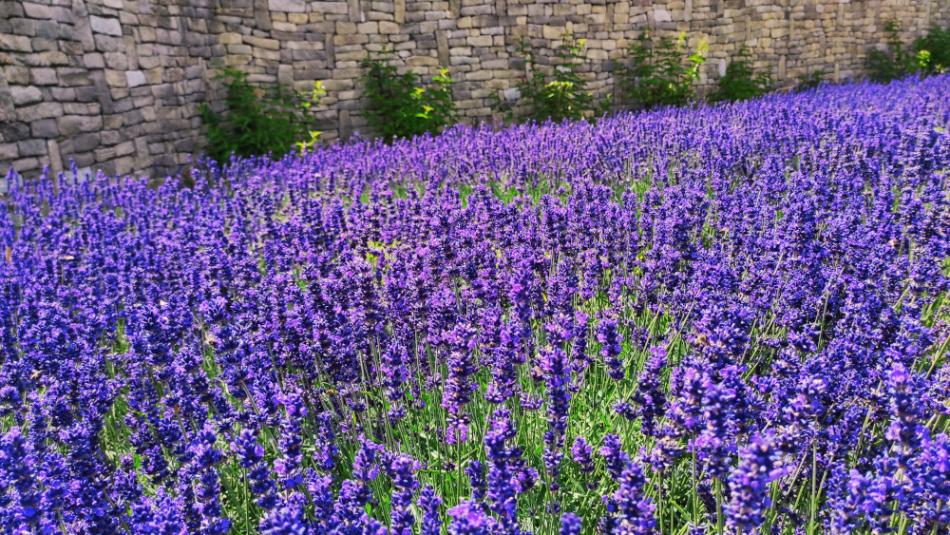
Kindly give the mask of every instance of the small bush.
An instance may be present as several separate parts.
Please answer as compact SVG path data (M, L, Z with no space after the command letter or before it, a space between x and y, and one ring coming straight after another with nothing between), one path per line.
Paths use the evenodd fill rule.
M916 66L923 74L928 75L946 73L950 68L950 26L944 29L933 27L928 34L915 40L913 46L915 53Z
M367 57L362 64L366 71L363 77L364 95L367 101L365 115L372 129L388 143L398 138L409 138L426 133L434 134L457 121L451 87L453 82L445 68L433 77L428 87L421 86L420 76L409 70L400 76L396 67L388 61L388 53L382 59Z
M575 39L569 34L564 34L561 43L555 51L557 62L549 77L537 63L535 55L527 41L523 40L519 46L519 52L526 60L530 74L519 83L520 96L528 101L530 119L540 122L547 120L558 122L565 120L577 120L603 113L609 105L608 100L596 105L592 95L587 89L585 80L576 70L584 59L583 52L585 45L585 39Z
M630 58L630 65L619 65L617 69L623 100L633 107L647 109L663 105L684 105L694 96L694 84L699 76L699 69L705 61L707 46L703 41L692 54L688 53L685 33L681 34L675 39L663 36L656 44L647 33L642 33L638 40L630 44L628 51Z
M891 20L885 23L885 30L887 34L887 48L883 50L873 49L869 51L867 62L868 77L873 81L885 83L916 72L924 76L947 72L950 67L950 26L946 30L935 26L924 36L917 38L908 50L900 38L900 26L897 21Z
M208 132L207 155L219 162L225 162L232 154L244 157L269 154L275 157L281 157L296 147L302 150L310 149L316 142L320 133L311 127L316 122L313 113L315 106L326 92L320 82L315 82L309 95L300 93L279 85L273 88L259 88L249 82L246 73L233 68L226 68L215 77L224 82L226 90L224 113L215 113L207 103L200 107L199 112Z
M767 93L771 87L771 77L765 73L756 74L752 66L751 55L746 47L742 46L727 67L725 74L719 81L718 89L710 95L709 100L713 102L726 101L736 101L750 99Z
M900 36L900 25L895 19L885 22L884 28L887 35L887 45L886 50L872 49L868 52L867 65L868 76L872 81L884 83L903 77L914 70L914 60L905 48Z
M824 81L825 72L821 70L816 70L806 73L798 78L798 83L795 88L795 91L800 92L814 89L820 86Z

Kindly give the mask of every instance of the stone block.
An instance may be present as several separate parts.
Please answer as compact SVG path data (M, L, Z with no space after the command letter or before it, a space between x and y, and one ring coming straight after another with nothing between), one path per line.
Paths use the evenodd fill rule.
M39 138L56 138L60 133L55 119L42 119L44 120L34 121L31 125L31 132L34 137Z
M35 24L36 36L42 38L54 40L69 38L69 33L67 28L60 24L52 21L47 21L37 21Z
M146 77L144 72L139 70L134 70L132 71L126 71L125 75L127 84L129 88L136 87L143 85L147 83Z
M93 69L101 69L105 67L105 64L103 55L99 53L88 53L83 55L83 64L86 68Z
M0 121L0 139L9 142L24 140L28 139L30 136L30 129L28 124L18 121Z
M15 35L4 33L0 33L0 51L5 50L15 52L32 52L31 40L28 36Z
M67 86L85 86L90 84L92 79L92 71L88 70L90 69L80 68L65 67L57 69L57 76L60 85Z
M37 158L31 157L23 158L11 162L10 166L19 173L24 173L39 170L41 166L40 162Z
M361 45L367 43L369 40L368 36L360 33L357 33L349 35L336 35L333 39L333 45L338 46ZM338 61L342 58L339 52L336 58ZM364 54L360 53L361 58Z
M551 41L560 40L562 37L565 31L563 27L547 25L542 26L542 34L543 38Z
M70 139L74 151L79 152L87 152L92 150L99 146L100 142L100 137L98 132L93 133L87 133L78 135Z
M478 36L468 37L467 41L469 45L477 47L489 47L493 45L493 40L491 36L484 36L480 35Z
M31 2L23 2L23 8L26 16L31 18L44 20L53 19L53 14L49 6L39 4Z
M58 141L54 139L49 139L47 142L47 155L50 161L50 170L55 173L61 172L63 170L63 166L61 152L59 146Z
M218 38L218 42L224 45L239 44L243 42L243 35L239 33L231 32L227 32L219 35Z
M59 130L63 136L70 137L74 136L83 132L95 132L101 129L103 125L102 117L98 115L92 116L67 116L60 118L58 124Z
M46 154L46 148L47 146L45 141L40 139L23 140L17 144L20 156L41 156Z
M60 116L63 112L63 105L57 102L45 101L35 105L19 108L17 111L17 115L20 120L27 122L32 122L40 119L53 118Z
M106 84L112 88L122 88L126 87L127 83L126 77L124 72L120 71L108 69L104 71Z
M261 48L268 50L280 50L280 43L278 40L251 36L244 36L244 42L251 46Z
M9 90L12 97L13 101L16 106L22 106L38 102L42 100L42 92L38 87L32 86L10 86Z
M373 34L377 34L379 29L378 22L374 21L370 21L368 22L364 22L357 24L357 30L358 34L366 35Z
M74 88L68 87L51 87L52 98L56 101L66 104L76 100L76 92Z
M393 34L397 34L401 31L399 25L393 22L385 21L379 21L379 33L386 35Z
M104 55L105 64L109 69L122 70L128 69L129 65L129 56L127 52L106 52Z
M0 161L5 160L11 160L19 157L19 153L16 143L0 143Z
M288 13L286 12L301 13L306 12L306 4L305 0L269 0L269 7L271 11Z
M122 36L122 29L120 21L115 18L110 18L95 16L90 16L90 22L93 32L113 36Z

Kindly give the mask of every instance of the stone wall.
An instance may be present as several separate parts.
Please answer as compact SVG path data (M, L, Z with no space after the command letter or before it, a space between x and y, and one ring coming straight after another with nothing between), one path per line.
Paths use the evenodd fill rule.
M4 0L0 5L0 174L10 165L26 175L48 165L54 172L69 166L70 159L80 168L93 167L113 174L157 168L172 169L186 162L200 136L200 121L196 119L197 103L203 101L214 39L208 28L213 14L213 0L39 0L32 2Z
M950 25L950 0L557 0L337 0L3 0L0 4L0 174L11 166L25 174L35 174L45 165L58 172L72 160L80 167L100 168L111 174L136 171L171 172L188 163L202 142L198 105L221 95L213 72L221 65L237 66L251 73L250 80L264 84L283 82L307 90L315 80L323 80L329 93L321 103L319 127L327 140L367 131L360 115L360 61L367 53L392 48L400 64L429 76L441 65L450 67L458 109L464 121L492 120L491 98L516 86L526 68L515 52L522 38L547 57L565 32L587 40L585 75L598 96L613 92L610 60L622 57L625 46L645 29L658 34L687 32L691 45L706 40L710 56L701 74L701 86L707 88L723 73L729 59L745 43L753 53L756 66L787 85L806 73L822 69L832 81L860 77L867 47L884 42L883 21L899 18L907 40L935 24Z

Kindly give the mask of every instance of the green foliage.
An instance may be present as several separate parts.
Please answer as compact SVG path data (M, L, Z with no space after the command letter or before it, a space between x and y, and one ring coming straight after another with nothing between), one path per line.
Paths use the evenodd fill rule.
M924 36L917 38L908 51L900 37L900 26L897 21L891 20L885 23L885 30L888 36L886 50L871 49L868 54L867 67L869 78L873 81L885 83L912 73L919 73L924 76L948 72L950 68L950 27L943 29L935 26Z
M824 81L825 72L821 70L814 70L799 77L797 86L795 88L796 91L800 92L814 89L820 86Z
M928 34L915 40L913 46L915 53L916 66L923 74L928 75L946 73L950 70L950 26L944 29L934 26Z
M400 76L396 67L389 62L387 57L376 59L367 56L362 64L366 71L363 76L364 94L367 101L365 116L373 130L388 143L398 138L409 138L426 133L434 134L457 121L451 87L453 82L446 69L442 68L427 87L421 85L420 77L410 70Z
M624 100L634 107L647 109L665 105L684 105L694 96L694 84L699 76L699 71L706 58L707 44L702 42L692 54L688 52L685 33L680 34L677 38L663 37L656 44L648 33L642 33L637 41L630 44L627 51L630 58L630 65L619 65L617 69L620 79L620 86Z
M887 35L887 48L883 50L873 49L868 52L867 65L868 76L872 81L884 83L903 77L913 71L915 67L912 55L907 52L900 37L900 24L895 20L890 20L885 23L884 28Z
M224 82L226 91L224 113L215 113L207 103L201 105L199 112L208 133L207 155L219 162L225 162L232 154L244 157L269 154L274 157L281 157L296 147L301 150L313 148L320 133L310 127L316 122L313 113L316 105L325 92L321 82L315 82L310 94L303 94L279 85L273 88L260 88L250 84L246 73L228 66L215 77Z
M755 73L751 60L751 55L746 47L742 46L739 50L736 57L730 62L723 77L719 81L719 88L710 95L709 99L714 102L725 101L735 101L744 100L760 96L768 92L771 86L771 79L767 73Z
M571 34L564 34L561 43L555 51L556 64L548 76L538 64L528 41L524 40L519 44L519 52L526 60L530 73L518 85L522 97L528 101L530 119L540 122L547 120L558 122L565 120L577 120L604 113L609 106L609 100L596 104L592 95L587 89L585 80L577 71L584 58L583 51L586 43L584 39L575 39Z

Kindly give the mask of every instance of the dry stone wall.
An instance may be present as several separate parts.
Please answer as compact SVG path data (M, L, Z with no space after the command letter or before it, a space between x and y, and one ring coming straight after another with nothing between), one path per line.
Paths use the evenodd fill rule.
M250 80L264 84L279 82L305 89L322 79L328 91L318 115L326 140L369 133L361 116L360 61L368 54L389 48L402 66L430 76L442 65L450 67L459 112L464 121L495 120L491 107L494 95L509 95L525 73L525 64L517 55L518 42L526 38L545 60L565 32L587 40L585 74L598 97L614 92L610 65L644 29L660 35L687 32L691 45L706 40L710 57L701 74L701 88L713 85L740 46L749 46L758 68L787 84L812 71L822 70L830 80L845 80L861 76L867 47L884 42L883 23L892 17L901 21L907 40L935 24L950 25L950 0L560 0L335 0L4 0L0 2L0 174L12 167L29 176L48 166L54 172L68 168L71 160L79 167L102 169L107 173L172 172L187 164L202 143L198 104L210 100L220 107L220 89L213 73L225 64L251 72Z

